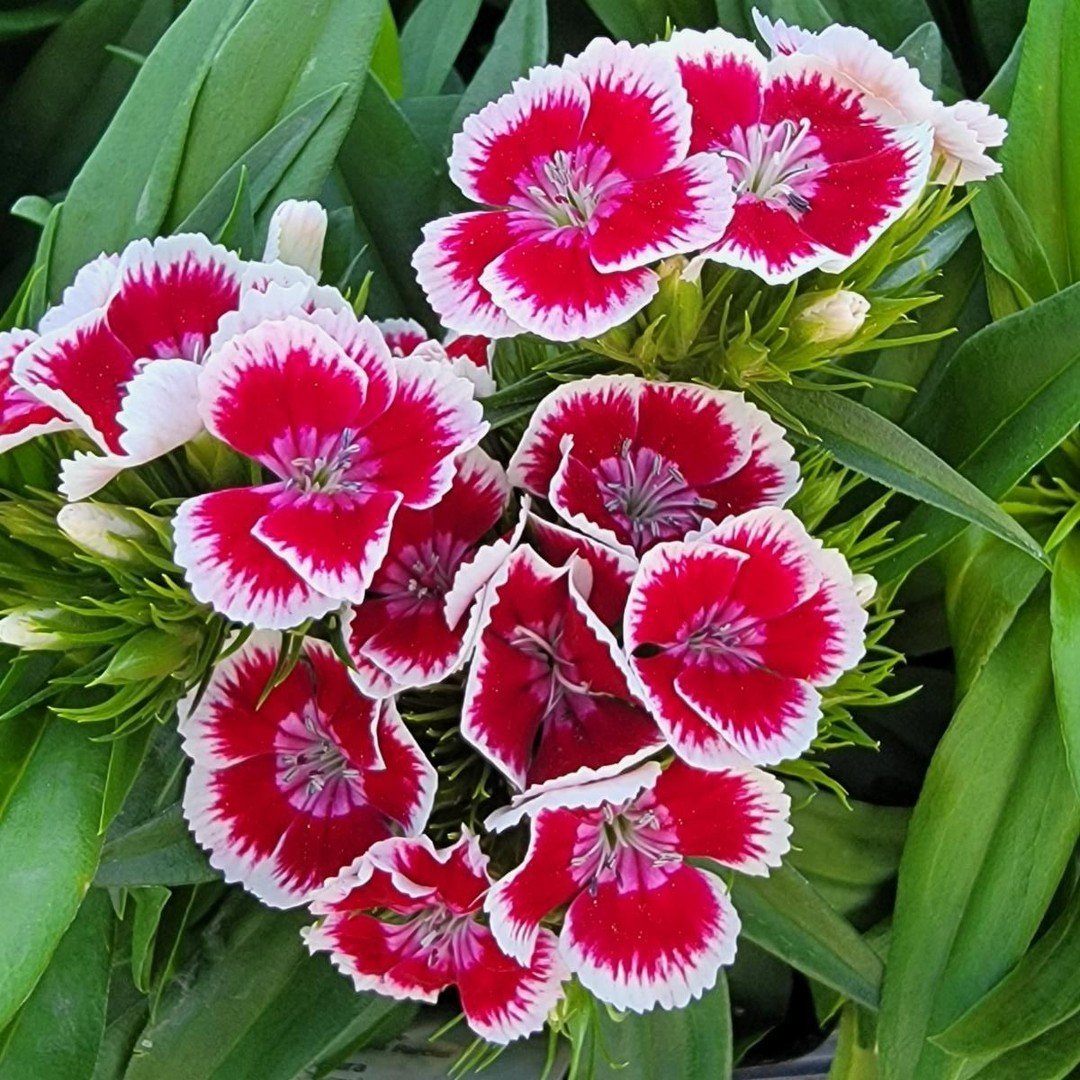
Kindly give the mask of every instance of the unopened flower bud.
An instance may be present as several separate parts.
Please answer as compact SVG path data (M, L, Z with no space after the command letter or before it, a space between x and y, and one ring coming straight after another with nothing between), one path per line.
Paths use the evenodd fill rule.
M264 256L265 261L279 261L298 266L317 279L320 275L323 250L328 221L326 210L316 201L285 200L275 210L270 221Z
M676 360L684 357L692 345L698 330L703 306L703 297L699 273L688 273L689 261L683 256L673 256L662 261L656 268L660 279L657 294L647 307L647 316L650 322L662 317L664 321L659 329L658 342L661 353L668 359Z
M798 302L791 326L792 335L798 342L826 345L838 345L848 341L860 330L870 309L870 302L859 293L841 289L825 292L812 292L807 294Z
M196 635L188 628L177 625L171 632L154 627L146 628L127 640L117 649L105 671L94 681L101 684L117 685L165 676L177 671L188 661L197 645Z
M744 385L765 373L769 357L769 349L760 342L751 338L744 340L737 340L728 345L725 354L725 363L734 382L738 385Z
M856 573L853 579L856 597L860 605L865 608L872 602L877 591L877 581L872 575L865 573Z
M61 649L65 647L60 635L50 631L41 629L41 623L59 615L59 610L55 608L33 608L27 607L15 610L0 619L0 643L26 650L52 650Z
M123 543L124 539L145 541L151 539L151 534L131 516L119 508L91 502L80 502L66 505L57 513L57 524L61 531L77 546L87 553L113 562L132 562L135 555L129 546Z

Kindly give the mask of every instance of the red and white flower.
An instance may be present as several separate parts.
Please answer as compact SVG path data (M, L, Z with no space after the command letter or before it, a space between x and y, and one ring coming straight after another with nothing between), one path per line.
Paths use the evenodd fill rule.
M857 27L832 25L817 33L789 26L780 20L772 21L755 10L754 23L775 57L798 54L859 95L866 109L894 124L929 123L933 126L933 164L931 170L933 182L962 184L987 178L1001 171L1001 166L988 155L987 150L1003 145L1008 124L993 113L985 103L963 100L949 106L937 101L916 70L904 58L895 56Z
M550 790L490 824L502 829L528 814L533 816L530 845L521 865L494 885L485 903L495 940L507 953L523 961L533 954L543 933L540 922L567 905L558 947L570 971L597 997L621 1010L644 1012L656 1007L681 1008L715 985L720 967L733 961L740 922L722 881L713 873L689 864L688 858L708 860L750 875L763 875L779 863L789 844L789 800L777 779L753 769L706 772L676 761L664 770L649 762L629 773Z
M396 999L434 1002L442 990L455 984L468 1025L483 1039L500 1045L541 1030L547 1017L562 996L561 984L568 975L558 955L555 937L548 929L538 932L532 954L518 963L497 946L491 931L479 921L490 884L486 861L475 836L467 833L449 849L436 850L426 837L382 841L321 890L310 905L323 921L301 932L311 952L327 951L337 969L352 978L358 992L374 991Z
M717 240L730 220L733 197L727 166L712 154L687 155L691 111L671 60L647 48L599 39L563 65L535 69L505 95L468 119L454 141L450 164L451 178L468 197L490 209L444 217L424 227L424 241L412 260L429 301L448 327L461 333L505 338L528 329L554 342L595 336L631 317L656 294L658 278L648 265L672 254L695 250Z
M83 268L58 309L47 315L42 325L56 326L19 354L14 364L14 379L24 389L86 434L100 453L78 452L62 465L60 491L73 501L93 494L124 469L143 464L184 444L202 429L197 407L198 365L222 316L236 307L240 297L241 262L231 253L197 234L135 241L124 250L116 267L105 257ZM109 285L109 293L103 306L91 306Z
M15 329L0 333L0 454L39 436L74 428L74 424L13 381L12 372L17 357L37 339L38 335L28 329Z
M818 267L836 274L847 267L918 198L926 183L933 135L928 124L898 125L882 117L861 93L812 56L799 52L782 53L768 62L753 45L722 30L703 32L686 30L675 33L670 40L650 47L675 58L693 110L692 152L713 151L726 160L738 192L733 218L722 239L704 253L708 258L753 271L769 283L786 283Z
M527 546L520 546L510 556L492 582L481 618L462 709L461 734L521 789L583 770L627 764L649 755L664 744L659 729L634 696L628 665L612 634L589 607L573 576L581 566L577 559L556 570Z
M491 371L494 343L491 339L478 335L457 335L451 332L442 343L430 338L424 328L415 320L398 318L380 321L376 323L394 357L416 356L425 359L449 364L454 373L472 383L477 397L486 397L495 391L496 385Z
M303 902L314 890L377 842L397 834L418 835L426 824L434 798L437 776L403 723L392 701L376 702L357 691L346 668L326 643L308 639L292 672L261 701L281 658L281 642L276 634L256 634L217 667L203 695L193 695L180 710L180 731L192 765L183 800L184 812L199 843L209 850L211 864L273 907L289 907Z
M863 657L866 618L850 568L838 551L823 548L789 510L761 509L728 519L698 541L663 543L645 555L632 586L624 623L623 643L643 694L676 754L702 768L719 768L735 763L771 764L801 755L813 740L821 713L819 688L829 686Z
M380 334L368 320L357 320L350 309L314 308L308 312L265 321L231 336L213 351L199 377L199 412L209 432L258 463L278 479L262 485L214 492L185 501L174 518L175 554L195 597L235 621L277 630L323 615L345 603L360 603L386 553L394 518L400 506L421 509L433 506L451 486L456 455L476 445L487 428L470 386L443 367L412 358L392 360ZM276 303L272 288L258 302Z
M357 666L359 682L366 692L381 695L409 687L425 686L441 681L464 662L470 642L468 628L478 612L474 599L511 549L505 542L483 545L483 538L494 530L510 503L510 487L501 466L477 448L460 457L452 486L437 504L427 509L401 509L395 517L386 556L372 580L366 600L351 610L345 622L345 642ZM447 597L465 592L466 610L447 611ZM467 617L470 607L474 613L472 621Z
M783 505L798 487L798 467L781 428L741 394L690 384L650 382L635 376L600 376L561 385L539 404L508 468L512 483L548 500L558 514L582 532L628 555L639 556L659 542L681 539L703 527L754 507Z

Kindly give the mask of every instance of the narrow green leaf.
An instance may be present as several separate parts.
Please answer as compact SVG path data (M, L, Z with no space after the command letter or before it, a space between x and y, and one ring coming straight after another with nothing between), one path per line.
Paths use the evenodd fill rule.
M1075 1076L1075 1069L1080 1066L1080 1012L1059 1025L1050 1029L1031 1042L1018 1047L989 1063L970 1076L972 1080L1062 1080Z
M514 79L527 73L531 67L547 62L548 34L546 0L512 0L494 38L490 49L462 96L451 125L451 133L459 129L464 118L473 113L508 90Z
M344 83L349 88L335 108L334 120L321 130L316 146L300 161L294 161L272 195L275 202L284 197L310 197L317 195L353 115L383 15L383 0L254 0L221 45L192 113L186 151L177 179L167 224L174 226L186 218L225 173L283 118L318 95Z
M102 846L98 828L108 749L90 740L77 726L52 719L33 750L0 815L0 939L0 1029L8 1022L31 992L76 913L93 876Z
M309 957L298 935L303 916L257 909L248 911L222 938L212 934L193 963L192 974L182 972L165 991L155 1019L141 1033L138 1046L147 1048L132 1059L125 1080L235 1080L242 1076L262 1080L292 1080L299 1075L313 1075L334 1064L390 1016L401 1011L408 1015L414 1007L374 995L357 994L350 981L334 971L324 957Z
M882 972L881 960L845 919L789 864L763 878L738 877L733 888L733 898L743 923L743 934L761 947L805 973L869 1008L877 1008Z
M1045 589L1031 596L964 698L935 753L913 815L901 865L879 1024L884 1080L935 1080L954 1075L947 1056L926 1038L950 1024L996 984L1022 956L1040 924L1080 832L1080 807L1066 768L1053 703L1049 665L1049 621Z
M172 894L169 888L158 886L134 888L130 893L134 904L131 937L131 970L134 986L142 993L149 993L151 986L151 977L154 959L154 945L163 912Z
M682 1009L674 1010L656 1009L643 1015L628 1013L616 1019L600 1008L600 1034L611 1065L598 1055L594 1077L627 1080L654 1080L663 1076L723 1080L731 1075L733 1056L730 1004L726 979L721 971L716 987Z
M56 300L80 266L103 251L116 251L133 238L158 232L168 209L195 103L219 45L247 0L192 0L142 66L130 91L102 139L74 181L66 198L48 283L49 295Z
M951 1054L965 1058L983 1058L995 1056L1032 1040L1080 1011L1080 892L1074 892L1068 906L1013 970L970 1010L932 1040Z
M939 380L919 395L904 425L908 432L992 498L1001 498L1080 423L1080 339L1075 332L1080 313L1080 286L1072 286L1033 307L996 322L969 338L952 356ZM941 548L961 531L960 522L929 507L918 507L897 532L897 540L919 537L909 548L881 562L879 569L883 579L897 579Z
M421 0L413 10L401 33L400 45L405 87L408 97L438 95L442 90L480 9L481 0Z
M192 838L180 806L176 804L167 808L151 819L110 840L105 844L95 880L97 886L124 887L156 885L177 886L215 880L220 876L209 864L205 855Z
M963 521L978 525L1040 561L1046 560L1041 547L1008 515L995 503L933 452L890 421L855 401L833 392L806 392L784 386L770 391L779 403L804 424L841 463L893 489L946 512Z
M0 156L5 162L0 174L0 205L7 205L15 195L32 189L46 193L63 190L94 147L137 74L130 64L107 53L106 46L115 43L147 54L175 16L171 0L83 0L45 41L0 100Z
M945 595L951 641L955 655L957 691L960 696L968 689L998 645L1019 611L1045 574L1045 569L1015 549L979 530L968 529L945 550L944 561L946 580Z
M396 21L388 0L383 0L383 16L370 61L370 70L386 88L391 97L398 99L404 94L404 77Z
M1051 584L1052 661L1055 691L1066 757L1074 785L1080 794L1080 533L1074 531L1060 546L1056 554Z
M246 175L246 197L253 215L266 208L271 194L341 100L345 87L341 85L327 90L301 106L278 123L227 170L193 210L177 227L177 231L200 231L210 235L216 234L227 222L236 201L241 175ZM245 255L257 255L252 238Z
M32 6L10 11L0 11L0 42L43 31L61 23L71 10L70 0L53 0L53 2L40 2Z
M155 724L147 723L138 730L109 742L110 756L100 816L99 831L103 834L120 811L141 767Z
M397 293L406 300L409 311L396 313L430 319L430 314L411 265L411 256L422 240L421 227L438 215L439 175L435 164L402 112L376 79L368 78L354 122L340 151L339 168L359 215Z
M98 890L89 891L75 918L63 936L44 974L0 1041L0 1080L29 1080L36 1077L64 1080L90 1080L104 1029L111 962L113 915L107 894Z

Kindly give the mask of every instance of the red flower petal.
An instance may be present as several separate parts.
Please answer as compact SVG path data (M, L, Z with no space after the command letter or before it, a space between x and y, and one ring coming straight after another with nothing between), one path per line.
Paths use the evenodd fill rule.
M652 176L677 164L685 157L689 143L691 117L690 109L675 66L667 56L644 45L635 46L600 38L593 40L583 53L567 62L567 68L583 80L589 92L589 106L581 136L581 143L602 147L610 156L612 167L630 180Z
M541 931L530 961L526 967L506 956L497 946L489 929L483 928L472 940L470 949L458 966L457 981L463 1011L470 1028L486 1041L501 1045L542 1030L551 1011L562 997L561 983L570 976L559 955L556 937L548 930Z
M412 357L396 361L397 384L394 398L388 409L364 430L364 450L358 456L349 475L388 491L401 492L404 506L419 508L432 505L445 495L453 480L455 456L476 446L487 430L481 405L474 400L471 385L444 366Z
M317 592L288 565L252 534L257 523L272 507L283 486L276 484L258 488L233 489L190 498L179 506L173 520L175 560L185 571L185 578L196 600L210 605L231 620L270 629L293 627L310 618L319 618L339 606L340 601Z
M375 326L383 337L392 356L400 358L408 356L418 348L431 340L425 329L416 320L404 318L400 319L389 319L376 322Z
M116 286L106 308L109 328L137 358L199 358L204 353L221 317L239 304L241 265L237 257L220 245L211 244L203 235L193 234L135 241L123 251L117 273Z
M624 183L607 193L588 243L589 254L594 266L602 272L632 269L668 256L709 246L720 238L731 219L735 198L731 177L721 157L710 154L698 154L660 175Z
M423 231L424 241L414 254L412 261L418 280L432 307L446 326L461 333L485 335L494 338L513 336L522 331L493 299L487 287L481 284L481 276L489 265L515 243L518 237L513 227L511 215L504 212L474 212L445 217L425 225Z
M15 383L12 378L12 370L17 356L37 339L37 335L30 330L16 329L0 333L0 454L38 436L68 429L74 426L52 408Z
M490 758L519 788L587 768L631 761L647 755L660 745L659 731L632 697L624 661L613 637L587 606L569 580L570 568L556 571L525 546L512 554L492 586L492 595L482 617L477 646L466 687L461 728L462 736Z
M537 162L549 159L558 151L571 151L576 147L589 104L588 91L580 79L562 67L549 66L533 69L526 78L517 80L510 91L465 120L461 132L454 136L450 164L450 177L464 193L477 202L495 206L509 205L517 194L535 182L534 172Z
M282 321L266 322L237 336L211 355L200 378L201 409L209 431L240 452L257 460L286 479L302 468L293 462L307 463L328 456L341 445L343 432L355 431L365 409L368 384L364 373L326 332L309 322L291 316Z
M740 922L719 878L684 864L666 870L662 883L653 887L625 889L612 879L578 895L567 911L560 945L566 961L583 986L600 999L620 1009L643 1013L657 1006L680 1009L714 986L721 967L733 961Z
M540 812L533 822L529 848L521 864L493 886L485 902L485 910L489 913L491 929L500 948L508 955L526 964L534 954L542 920L573 898L581 887L574 873L573 861L579 826L579 815L568 809L547 809Z
M572 228L553 229L521 239L491 262L480 276L480 283L494 301L516 324L552 341L570 341L598 335L629 319L651 300L659 288L655 272L642 268L604 273L597 270L590 259L587 240L582 232ZM447 319L456 328L469 329Z
M393 520L400 502L400 495L377 491L358 494L284 491L274 499L273 504L254 526L253 535L318 592L337 600L358 603L362 601L373 576L385 556Z
M59 329L89 313L105 306L116 284L119 255L102 254L79 269L71 285L65 287L60 304L49 309L41 318L38 328L43 335Z
M564 566L575 556L587 563L591 576L591 587L581 590L591 608L605 625L612 626L621 623L629 593L630 584L637 567L636 560L622 552L601 544L585 535L546 521L530 513L529 524L531 542L542 557L553 566Z
M789 823L790 801L777 778L759 770L741 770L703 771L676 760L664 771L653 790L677 832L680 852L687 857L708 858L746 874L764 875L780 863L789 846L791 827Z
M751 43L719 29L706 33L690 30L681 30L672 35L668 47L675 56L681 79L689 98L693 118L690 150L696 152L726 147L733 129L745 128L760 121L767 68L766 60Z
M126 387L136 370L136 358L110 331L100 311L95 311L36 341L20 352L14 363L14 380L37 398L80 427L105 451L115 453L123 452L118 416Z

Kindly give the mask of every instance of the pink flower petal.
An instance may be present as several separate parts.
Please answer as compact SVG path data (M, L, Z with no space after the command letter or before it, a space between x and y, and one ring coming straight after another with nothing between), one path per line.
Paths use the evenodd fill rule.
M327 644L308 640L302 658L280 685L259 702L280 658L280 642L275 635L255 635L215 671L205 692L185 707L180 729L193 764L184 796L184 808L197 840L211 851L211 864L224 871L227 881L239 881L271 906L287 907L303 901L317 886L395 830L418 831L427 819L434 793L434 773L394 712L358 694L346 670ZM392 767L394 795L390 798L385 777ZM403 770L398 759L403 749L412 768Z
M659 281L653 271L643 268L601 274L592 264L584 234L570 228L541 233L522 240L492 261L479 279L496 304L523 328L553 341L571 341L599 335L632 317L656 295Z
M521 864L496 883L488 894L485 905L496 942L505 953L526 964L533 956L541 930L542 920L574 897L580 887L574 872L573 862L579 827L579 816L570 810L545 809L534 819L528 851Z
M695 152L726 146L733 130L751 126L760 121L767 66L765 59L752 44L717 28L706 33L690 30L680 30L673 34L668 44L653 47L673 54L692 109L693 126L690 149Z
M509 337L520 333L521 329L493 298L486 285L481 283L482 273L501 255L516 242L518 237L512 226L512 215L502 212L472 212L445 217L423 226L424 241L413 255L412 263L419 283L432 307L446 326L461 333L484 335L493 338Z
M569 579L570 567L556 571L526 546L514 551L492 584L492 593L481 619L476 650L466 686L461 735L497 765L520 788L582 769L638 760L660 746L659 731L632 696L627 677L628 670L613 637L586 605Z
M613 626L621 623L629 593L630 585L637 567L637 560L614 548L608 547L585 535L530 515L529 528L531 542L541 556L553 566L565 566L573 556L583 560L591 572L591 588L582 591L590 607L605 625Z
M624 183L608 193L587 245L593 266L603 272L630 270L671 255L697 250L719 240L731 219L735 198L731 177L722 158L712 154L697 154L662 174Z
M386 554L392 524L401 496L389 492L366 492L355 495L346 492L328 493L313 491L281 493L254 527L253 535L318 592L339 601L361 603L375 572Z
M380 668L396 688L429 685L440 681L463 662L466 626L457 620L451 625L445 613L445 601L465 565L476 557L479 539L497 524L509 500L509 487L500 465L476 448L459 458L456 477L448 493L432 508L417 510L405 508L396 515L387 553L373 579L367 599L353 610L345 639L352 659ZM476 578L477 594L487 577ZM493 574L502 560L497 561L488 572Z
M377 321L375 325L385 341L392 356L399 358L409 356L418 348L431 340L425 329L416 320L405 318Z
M55 331L93 311L105 306L116 284L119 255L102 254L79 269L71 285L65 287L60 304L49 309L42 317L39 324L39 332L43 335Z
M241 264L237 256L198 233L131 242L121 255L116 284L106 310L109 328L137 358L201 358L222 316L239 304Z
M644 45L635 46L601 38L593 40L583 53L567 62L567 69L582 79L589 93L589 106L581 136L581 141L603 147L610 156L613 168L629 179L650 177L681 162L689 145L691 118L690 107L675 67L669 57Z
M365 374L324 330L299 318L289 317L282 321L266 322L235 337L213 353L202 370L199 387L203 419L210 432L240 452L255 459L284 478L292 475L292 462L324 455L340 444L343 431L354 430L365 409L368 384Z
M0 333L0 454L36 437L72 428L73 424L12 380L12 372L16 357L38 338L34 331L16 329Z
M189 499L179 506L173 520L175 560L185 571L185 578L196 600L209 605L233 621L270 629L293 627L310 618L320 618L339 606L341 601L318 592L252 534L259 520L273 508L274 501L284 488L276 483L261 488L245 488L219 491Z
M464 193L477 202L495 206L509 205L515 196L536 182L534 175L537 161L546 161L559 151L570 152L576 147L589 105L589 93L581 79L565 68L548 66L533 69L526 78L517 80L510 91L465 120L461 132L455 135L450 160L450 177Z
M385 490L401 492L404 505L417 508L433 505L447 492L453 479L456 456L476 446L487 430L482 408L473 398L471 385L444 366L410 357L396 361L397 385L392 403L364 432L366 446L356 463L358 473Z
M106 452L122 453L121 438L123 431L117 418L127 384L136 371L136 357L109 329L100 311L95 311L28 345L15 359L13 373L15 381L34 396L83 430Z
M484 928L472 940L472 947L459 965L457 980L463 1011L470 1028L488 1042L502 1045L542 1030L550 1013L562 997L561 983L570 975L559 955L556 937L548 930L541 930L527 967L517 963L498 948L490 930Z
M740 923L722 882L717 877L689 866L679 865L664 873L662 883L648 888L623 888L613 879L578 895L567 911L561 941L562 954L582 985L600 999L619 1009L642 1013L655 1007L682 1008L714 986L721 967L733 962Z

